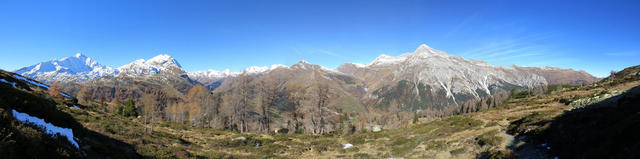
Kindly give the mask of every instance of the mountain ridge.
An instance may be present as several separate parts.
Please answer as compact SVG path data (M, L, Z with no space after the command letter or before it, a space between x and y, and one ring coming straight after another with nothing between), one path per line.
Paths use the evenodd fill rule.
M85 81L96 78L114 76L146 76L164 73L179 75L185 74L199 82L206 84L232 77L245 73L255 75L266 73L278 68L282 68L291 67L295 65L289 66L279 64L275 64L270 66L251 66L237 72L233 72L227 69L223 70L216 70L214 69L186 72L178 61L169 55L165 54L160 54L147 60L143 59L136 60L118 67L105 66L90 58L78 52L76 55L56 60L52 60L21 68L14 71L19 74L39 80L46 83L52 83L56 81ZM410 62L416 60L406 60L410 59L440 58L447 59L463 59L470 63L480 66L491 66L487 62L479 60L467 59L434 49L424 43L417 47L415 51L396 56L391 56L382 54L368 64L350 63L360 68L369 67L383 67L400 63L401 62ZM569 81L563 83L570 84L579 84L584 83L588 84L594 81L593 76L583 71L573 71L573 69L566 69L562 72L568 72L586 79L578 79L581 81ZM521 70L527 69L530 72L550 78L552 76L545 76L551 71L545 67L525 67L513 66ZM345 62L333 70L340 72L350 62ZM564 82L555 82L555 80L547 80L548 83L555 84ZM536 68L547 72L543 73L532 71ZM303 60L298 63L309 63ZM492 66L493 67L503 67L501 66Z

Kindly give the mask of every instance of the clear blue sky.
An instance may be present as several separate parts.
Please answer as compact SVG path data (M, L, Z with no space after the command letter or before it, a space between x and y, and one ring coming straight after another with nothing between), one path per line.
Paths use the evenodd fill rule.
M495 65L552 66L581 69L600 77L608 75L609 71L640 64L640 1L539 1L533 2L511 1L367 1L340 0L334 1L274 1L270 0L242 1L167 1L161 0L139 1L94 0L90 1L56 1L0 0L0 69L13 70L42 61L72 56L79 51L105 65L116 67L141 58L147 59L161 53L169 54L178 60L187 71L212 69L221 70L226 68L237 71L252 65L262 66L274 64L292 65L301 59L333 69L343 62L369 63L381 54L396 55L412 51L423 43L440 50L467 58L483 60Z

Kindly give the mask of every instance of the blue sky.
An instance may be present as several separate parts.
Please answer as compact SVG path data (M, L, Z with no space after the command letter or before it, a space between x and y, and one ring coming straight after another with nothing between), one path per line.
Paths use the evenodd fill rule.
M43 61L71 56L79 51L105 65L116 67L141 58L147 59L163 52L176 58L187 71L212 69L221 70L228 68L235 72L252 65L263 66L274 64L290 65L302 60L332 68L344 62L369 63L381 54L396 55L412 51L423 43L440 50L467 58L484 60L494 65L553 66L584 70L600 77L607 76L610 71L640 64L640 1L531 1L370 1L339 0L335 1L237 1L166 1L162 0L138 1L97 0L91 1L24 1L0 0L0 69L13 70Z

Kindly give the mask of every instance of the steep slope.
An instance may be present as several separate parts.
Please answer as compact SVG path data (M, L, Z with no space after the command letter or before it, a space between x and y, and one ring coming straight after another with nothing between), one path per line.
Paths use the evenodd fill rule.
M22 75L28 77L47 83L51 83L55 81L82 81L95 78L111 75L117 74L118 70L102 65L90 58L89 58L79 53L75 55L76 56L63 58L59 60L54 60L40 63L30 66L19 69L14 72Z
M572 69L566 69L554 67L522 67L515 65L514 66L515 69L539 75L543 77L547 80L548 84L555 85L564 84L571 85L575 85L590 84L599 80L599 79L584 71L580 70L581 71L576 71Z
M67 96L53 97L47 93L49 86L39 83L16 74L7 72L0 70L0 119L0 153L3 157L12 158L140 158L129 145L100 134L86 128L70 114L79 111L85 107L75 103L75 98Z
M634 66L625 69L591 85L579 87L575 87L548 95L547 99L552 98L552 103L562 102L561 107L531 114L513 121L509 127L510 133L519 136L526 136L525 141L531 146L526 146L516 147L512 150L520 155L527 155L525 147L538 147L548 153L561 158L639 158L640 147L638 133L640 133L640 112L640 74L640 66ZM586 101L599 101L578 106L571 106L576 101ZM618 92L624 92L615 96Z

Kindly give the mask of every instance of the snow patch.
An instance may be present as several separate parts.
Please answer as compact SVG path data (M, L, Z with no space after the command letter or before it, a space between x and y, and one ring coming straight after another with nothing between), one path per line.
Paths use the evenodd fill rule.
M60 93L61 95L68 98L74 98L72 96L65 94L67 93L61 92Z
M30 80L21 76L16 75L12 75L16 78L20 80L22 80L30 83L39 87L42 87L47 89L48 91L49 87L49 86L43 84L32 80Z
M39 87L42 87L47 89L47 91L50 87L44 84L31 80L28 79L21 76L16 75L12 75L16 78L30 83ZM73 97L63 92L60 92L61 95L68 98L73 98ZM14 82L14 86L15 88L15 84ZM5 80L3 79L2 79L0 80Z
M7 81L4 79L0 79L0 82L2 82L12 85L14 87L16 87L16 83L15 82L11 82Z
M267 73L274 70L278 68L286 68L287 66L279 64L274 64L276 65L271 65L270 67L264 66L263 67L257 66L252 66L241 71L243 72L240 73L245 74L258 74Z
M349 143L343 145L343 149L345 149L353 147L353 145Z
M58 134L59 134L66 137L68 141L72 143L76 148L80 148L78 144L74 139L73 133L72 129L68 128L64 128L58 127L50 123L46 122L42 119L35 117L29 115L25 113L22 113L12 109L12 113L14 117L18 120L22 122L25 122L32 123L41 127L45 128L45 133L53 135Z

